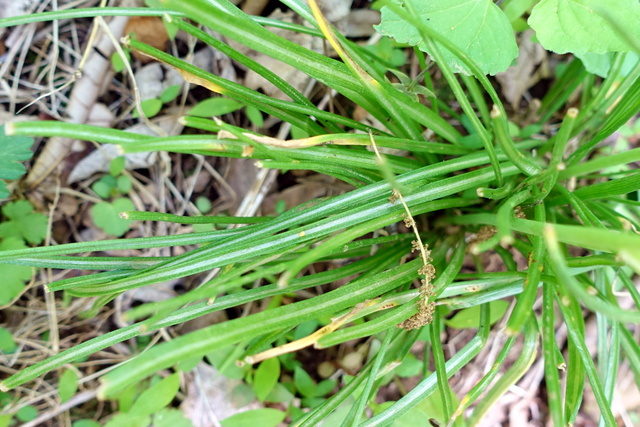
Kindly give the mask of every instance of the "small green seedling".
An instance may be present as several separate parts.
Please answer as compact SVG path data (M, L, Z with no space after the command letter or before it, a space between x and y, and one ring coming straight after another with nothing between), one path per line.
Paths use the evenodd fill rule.
M172 409L168 406L175 397L180 387L179 373L174 373L163 379L156 378L152 379L152 385L147 387L131 387L125 390L117 396L120 411L108 421L105 427L117 427L125 425L140 426L145 427L151 425L158 427L192 427L192 423L177 409ZM143 392L138 393L141 388Z
M69 400L76 392L78 388L78 380L79 380L77 372L73 369L65 369L61 375L59 380L58 387L58 391L61 402L65 402Z
M124 55L127 62L125 63L124 59L117 51L112 54L110 59L113 69L118 73L123 72L126 67L126 63L130 63L131 57L130 49L122 48Z
M27 199L8 203L2 207L3 220L0 224L0 251L7 250L26 249L28 244L39 244L43 242L47 231L47 218L43 214L35 212L30 202ZM0 264L0 274L3 278L3 284L0 288L0 305L5 305L18 296L24 290L26 282L32 278L34 270L30 267L18 265Z
M179 94L181 89L179 85L173 85L166 88L158 98L151 98L141 101L140 107L147 118L151 118L156 116L161 111L164 104L171 102L176 99ZM137 118L140 116L137 108L133 110L132 117Z
M221 97L215 97L204 100L197 104L189 110L188 115L196 117L204 117L208 118L212 117L221 116L238 110L245 105L232 99Z
M28 160L34 155L30 148L34 142L33 138L21 136L9 136L5 135L5 125L0 126L0 147L2 147L2 156L0 156L0 199L4 199L9 196L9 192L5 180L18 180L27 170L21 162Z
M129 198L123 196L129 193L132 185L130 177L122 174L125 167L125 161L124 157L119 157L112 160L110 164L110 174L102 177L92 185L92 190L100 197L104 199L113 199L111 202L107 201L100 202L93 206L90 211L94 224L109 234L115 236L122 236L129 228L131 221L122 218L118 215L122 212L135 210L135 207Z
M10 331L5 328L0 327L0 351L6 354L11 353L17 349L17 344L16 344Z

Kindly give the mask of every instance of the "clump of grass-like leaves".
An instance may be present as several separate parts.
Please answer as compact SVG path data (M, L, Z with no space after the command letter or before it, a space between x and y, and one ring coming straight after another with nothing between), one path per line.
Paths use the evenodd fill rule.
M68 244L0 252L0 262L27 266L102 271L50 283L48 292L63 291L75 297L95 297L95 311L127 290L222 268L223 272L202 286L169 300L137 306L124 314L131 325L94 338L30 366L2 381L3 389L12 389L63 365L130 338L245 303L288 294L350 277L350 282L330 292L210 326L157 345L104 376L98 397L109 397L161 370L169 369L186 359L201 358L214 349L235 346L235 358L250 364L310 345L325 348L358 338L378 336L382 345L350 383L298 420L300 426L315 426L348 399L357 396L342 425L389 425L437 391L442 397L442 419L452 424L464 415L477 422L497 399L526 373L540 351L543 356L550 417L556 426L573 423L582 401L585 378L589 381L605 425L615 425L612 404L616 373L624 359L640 378L640 348L629 326L640 323L640 294L634 284L640 269L639 174L629 165L640 160L640 148L600 156L596 147L637 113L640 102L640 64L630 71L616 65L603 80L596 79L573 57L544 98L535 123L514 133L504 106L488 78L467 54L416 18L409 5L388 7L416 28L461 109L449 108L433 98L428 103L388 82L362 48L334 32L312 1L310 10L299 1L282 1L315 27L287 27L325 38L341 58L334 59L301 47L275 34L224 0L162 1L167 10L102 9L101 14L164 14L176 27L262 75L291 99L278 100L223 79L136 40L126 40L128 47L175 68L186 80L305 130L309 138L282 140L252 133L217 120L184 116L185 127L210 132L171 137L153 137L120 131L51 121L7 124L6 134L80 139L119 145L124 153L159 150L213 156L254 158L263 168L312 170L351 183L352 191L240 227L191 234ZM193 21L239 43L297 68L361 107L386 127L381 129L321 109L277 75L200 29ZM428 330L434 373L426 373L415 388L368 420L364 417L384 375L407 355L422 329ZM505 342L491 369L463 399L454 402L447 379L466 365L488 344L492 301L515 301L500 336ZM447 361L439 338L445 313L479 306L479 326L473 339ZM151 260L73 255L96 251L198 245L182 255ZM309 320L332 317L332 323L298 342L276 345L288 331ZM585 310L597 313L597 358L593 360L585 343ZM338 269L299 276L315 262L337 259L352 260ZM494 250L506 268L504 272L484 272L479 255ZM149 212L127 212L128 220L182 220ZM472 73L458 77L443 55L444 49ZM569 331L566 352L555 340L557 321ZM409 232L370 234L405 221ZM478 261L475 273L460 273L466 256ZM617 301L621 292L629 295L636 308L623 310ZM502 367L518 341L521 353L507 370ZM569 104L570 89L581 85L579 102ZM403 150L409 155L379 154L379 148ZM552 123L559 125L556 133L534 132ZM620 64L626 53L614 53L613 63ZM430 225L428 231L417 226L423 216ZM517 269L517 258L526 260L526 269ZM571 256L570 248L582 248L580 257ZM254 288L244 286L260 280L267 284ZM463 136L459 122L469 124ZM72 10L58 17L74 17Z

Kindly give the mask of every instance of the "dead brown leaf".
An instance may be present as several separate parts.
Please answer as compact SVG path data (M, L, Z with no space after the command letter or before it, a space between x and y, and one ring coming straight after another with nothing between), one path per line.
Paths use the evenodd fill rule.
M309 202L318 198L336 194L344 191L348 188L352 187L331 177L323 175L313 175L304 179L300 180L300 183L285 189L283 191L271 194L265 198L262 207L265 215L275 215L277 201L283 200L286 205L286 209L290 209L304 203Z
M244 383L239 380L228 379L221 374L213 367L205 363L201 363L187 375L186 383L187 395L181 407L186 417L190 419L195 427L220 427L219 421L245 410L260 408L258 402L246 402L238 401L237 394L234 395L233 390Z
M504 72L496 74L496 79L501 85L503 95L515 110L526 91L538 82L541 77L539 70L539 66L547 57L547 53L543 47L538 43L531 40L534 34L533 30L528 29L520 35L519 54L515 64L510 67Z
M128 22L125 28L124 34L129 35L136 40L140 41L153 47L160 50L164 50L169 39L165 26L161 18L157 17L146 17L141 16L137 17L132 17ZM133 51L132 55L144 63L152 62L152 58Z

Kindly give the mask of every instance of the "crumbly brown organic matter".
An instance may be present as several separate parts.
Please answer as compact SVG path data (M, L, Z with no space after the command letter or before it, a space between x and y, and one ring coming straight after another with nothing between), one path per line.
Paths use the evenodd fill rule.
M407 330L418 329L432 322L435 309L435 302L430 299L435 295L431 281L435 278L436 271L431 262L430 251L425 244L424 251L426 258L422 267L418 270L419 274L425 276L421 281L421 285L419 289L418 311L416 314L397 325L399 327ZM416 241L412 241L412 252L420 249L420 244Z

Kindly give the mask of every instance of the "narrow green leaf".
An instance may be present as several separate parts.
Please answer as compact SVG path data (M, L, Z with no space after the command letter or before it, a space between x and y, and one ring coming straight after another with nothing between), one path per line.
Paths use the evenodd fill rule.
M525 324L525 340L518 358L508 370L501 375L490 389L486 393L482 400L475 408L472 415L468 421L468 425L476 425L480 424L485 415L500 398L505 393L528 371L536 359L539 336L535 319L532 315Z
M360 427L370 427L390 424L390 422L399 418L403 415L409 412L437 390L437 380L435 372L421 381L417 386L404 396L394 405L370 419L361 424ZM480 327L478 330L478 334L450 359L446 363L447 376L451 376L469 362L485 345L489 332L489 319L490 313L488 304L482 304Z
M549 409L551 417L555 425L562 425L563 421L563 409L561 397L559 371L562 360L558 358L559 350L555 335L555 320L554 293L553 286L548 283L543 283L542 332L542 340L544 363L545 379L547 383L547 392L549 396ZM575 381L583 382L584 378L570 378L568 388Z

